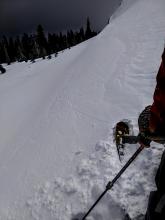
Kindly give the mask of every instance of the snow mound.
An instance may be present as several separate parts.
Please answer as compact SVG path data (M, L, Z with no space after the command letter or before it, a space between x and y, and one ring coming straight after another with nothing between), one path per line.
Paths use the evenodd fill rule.
M127 146L125 158L122 164L119 162L117 152L113 142L112 142L110 137L107 141L100 141L96 144L95 151L89 157L79 154L76 158L79 162L76 168L76 172L69 177L65 178L58 178L51 182L47 182L44 184L39 186L34 196L33 196L27 201L27 205L32 217L36 220L43 219L56 219L60 220L75 219L81 219L87 210L95 201L104 190L107 183L114 178L117 173L122 167L137 148L138 146ZM113 187L111 191L107 193L87 219L90 220L113 220L124 219L125 214L129 213L130 217L135 219L139 215L144 214L144 211L147 205L147 199L150 191L155 189L154 181L153 179L155 174L162 150L162 148L158 145L151 150L145 150L142 154L128 169ZM156 158L153 165L152 157Z

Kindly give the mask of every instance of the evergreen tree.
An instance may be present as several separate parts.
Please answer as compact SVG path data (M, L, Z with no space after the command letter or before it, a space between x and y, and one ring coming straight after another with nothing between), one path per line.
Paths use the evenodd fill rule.
M15 62L16 60L16 52L14 44L13 38L10 37L9 42L9 48L8 52L9 50L9 54L11 61L11 62Z
M42 26L40 25L37 26L36 34L28 36L25 32L21 38L17 37L17 38L13 40L13 38L9 38L9 40L4 36L1 42L0 43L0 63L6 63L10 64L11 62L18 61L25 61L30 60L35 63L35 59L41 57L44 59L48 55L47 59L50 59L52 53L55 53L55 56L57 56L59 51L64 51L64 49L69 48L90 38L96 35L97 33L91 30L91 26L89 18L87 18L87 21L85 30L85 32L83 27L82 27L77 31L70 30L65 34L61 33L57 34L53 34L49 33L48 36L45 36L44 31Z
M39 51L37 50L36 43L36 36L34 35L30 35L29 40L29 44L28 42L29 46L29 58L31 62L35 62L35 58L38 58L39 56Z
M59 38L57 34L53 34L53 35L52 39L53 37L52 41L53 39L54 51L55 53L59 51L60 50L59 45Z
M60 31L59 42L59 47L60 51L64 49L64 47L63 36L61 32Z
M70 30L70 34L71 42L71 46L77 45L76 44L75 35L72 30Z
M67 37L64 33L63 38L63 49L66 49L68 46L67 41Z
M22 37L22 44L21 42L22 46L22 49L25 56L27 60L30 58L30 42L28 34L24 33Z
M18 35L15 42L15 44L17 51L17 60L18 62L27 61L27 59L24 53L22 44Z
M91 25L90 22L89 17L87 19L86 30L85 35L87 40L88 39L92 37Z
M47 54L47 40L44 33L43 27L40 25L38 25L37 30L37 37L36 35L37 39L37 44L39 45L40 57L43 57L41 58L45 59L45 57Z
M9 51L9 46L7 38L4 36L3 37L3 48L4 50L6 63L9 65L11 64L11 58L10 60L8 49Z
M81 42L85 40L85 35L83 27L81 28L80 29L80 34Z
M72 45L72 40L71 36L70 31L67 31L67 42L69 49Z
M53 51L54 53L54 48L52 35L49 33L48 34L48 52L49 56Z
M79 32L75 32L75 44L79 44L81 41L80 33Z
M6 63L6 58L4 49L4 45L3 42L0 42L0 63Z

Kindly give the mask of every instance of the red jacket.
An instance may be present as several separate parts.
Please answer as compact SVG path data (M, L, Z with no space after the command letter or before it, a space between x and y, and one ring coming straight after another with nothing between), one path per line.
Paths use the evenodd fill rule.
M151 108L150 126L150 129L155 132L158 131L165 134L165 48L164 51L162 55L162 62L159 69L157 76L157 83L154 94L154 101Z

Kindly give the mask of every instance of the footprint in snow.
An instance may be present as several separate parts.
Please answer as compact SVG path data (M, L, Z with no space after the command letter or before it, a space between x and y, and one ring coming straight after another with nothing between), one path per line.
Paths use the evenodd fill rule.
M75 152L75 156L76 154L77 156L83 153L81 152L83 151L79 151Z

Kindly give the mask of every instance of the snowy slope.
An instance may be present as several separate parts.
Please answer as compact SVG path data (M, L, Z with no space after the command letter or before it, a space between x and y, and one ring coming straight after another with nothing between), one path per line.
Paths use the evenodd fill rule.
M43 61L39 59L35 64L27 63L16 63L6 67L8 72L0 77L0 180L0 219L21 220L55 220L67 220L76 215L86 211L102 191L107 183L119 170L124 165L119 163L115 147L112 138L112 128L117 121L126 118L131 120L134 127L134 131L137 135L137 117L144 107L152 102L152 96L155 84L155 77L159 67L164 44L165 28L165 0L124 0L121 6L112 17L109 25L96 37L60 54L57 58ZM145 211L149 192L154 189L154 176L163 148L158 145L153 144L149 150L145 150L132 166L123 176L110 193L106 195L89 219L102 220L122 220L125 210L133 219ZM138 146L128 146L125 162Z

